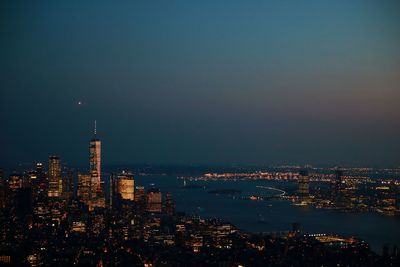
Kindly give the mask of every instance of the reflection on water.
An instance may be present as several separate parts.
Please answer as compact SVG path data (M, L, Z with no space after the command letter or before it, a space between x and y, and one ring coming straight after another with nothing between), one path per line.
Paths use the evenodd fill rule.
M136 184L143 185L147 188L154 186L158 187L164 192L171 192L176 202L177 210L192 214L197 214L202 217L217 217L231 222L242 230L254 232L270 232L290 230L292 223L299 222L302 230L308 232L326 232L358 237L367 241L376 252L380 253L384 244L396 244L400 247L400 217L389 217L373 213L344 213L332 210L321 210L305 206L294 206L288 201L277 199L270 199L266 201L251 201L244 198L253 195L273 195L277 193L262 187L268 186L286 190L297 186L292 183L284 183L272 181L187 181L187 186L183 187L183 181L171 176L137 176ZM213 190L236 190L242 192L239 194L227 194L209 193Z

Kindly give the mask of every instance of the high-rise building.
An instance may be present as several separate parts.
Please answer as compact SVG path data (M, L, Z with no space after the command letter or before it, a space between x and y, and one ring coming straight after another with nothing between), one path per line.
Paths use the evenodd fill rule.
M41 183L45 182L45 176L43 168L43 163L39 163L41 162L37 163L36 164L36 170L37 180Z
M26 178L25 183L29 186L31 187L33 196L35 196L36 197L39 193L39 181L36 169L31 169L33 170L30 170L25 174Z
M116 176L115 174L111 174L110 176L109 183L109 207L110 209L114 208L118 201L117 198L116 193L117 189L116 182Z
M143 186L136 186L135 191L134 199L136 203L137 202L142 201L145 197L145 190Z
M8 182L10 191L14 192L23 187L23 176L20 174L14 173L10 175L9 178Z
M94 137L90 142L89 150L90 154L90 175L92 180L91 189L93 192L100 191L101 171L101 141L96 137L97 131L96 126L96 122L95 120Z
M159 189L151 189L147 192L146 196L147 198L147 211L150 212L158 213L162 211L162 197L161 193Z
M62 181L62 189L63 197L67 199L73 196L73 171L71 170L67 170L67 172L63 178Z
M175 203L172 197L172 195L171 193L167 193L166 195L165 204L165 212L170 215L173 215L175 212Z
M96 122L95 120L94 137L90 140L89 151L89 174L78 174L78 182L77 195L81 200L81 201L87 205L90 212L97 208L105 208L105 185L103 181L101 181L101 142L96 136Z
M301 170L299 173L298 182L298 186L299 186L298 190L299 194L304 196L309 194L309 180L308 171L306 170Z
M144 214L147 208L146 201L147 203L147 196L146 198L145 188L142 186L136 186L135 189L135 194L134 196L135 200L136 212L139 214Z
M78 198L80 198L82 202L88 204L90 199L91 199L91 175L86 174L82 174L78 173L78 183L77 194Z
M120 195L122 199L134 201L135 188L134 187L134 178L132 174L132 173L127 172L123 172L117 176L116 187L117 191Z
M48 180L49 184L48 191L48 197L60 197L61 195L62 190L61 175L61 165L59 157L55 156L50 156L49 159Z
M111 174L110 181L110 189L109 202L110 208L117 208L121 207L121 200L135 201L135 195L134 178L132 173L123 171L122 173L118 174Z
M36 164L36 175L37 177L34 185L33 186L33 190L35 191L35 195L39 194L46 195L47 195L48 186L48 182L47 182L45 173L43 167L43 163L39 163L41 162L37 163Z

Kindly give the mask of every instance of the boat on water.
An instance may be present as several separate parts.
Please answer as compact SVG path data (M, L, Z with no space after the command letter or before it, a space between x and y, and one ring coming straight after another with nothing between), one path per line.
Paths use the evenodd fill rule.
M300 203L292 203L292 205L297 206L306 206L309 204L302 202Z
M249 197L248 198L248 199L254 201L259 200L259 197L258 197L254 195L253 195Z

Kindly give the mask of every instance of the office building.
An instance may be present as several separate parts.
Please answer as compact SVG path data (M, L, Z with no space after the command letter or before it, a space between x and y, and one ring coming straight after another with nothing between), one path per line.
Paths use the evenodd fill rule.
M146 197L147 211L150 212L154 213L158 213L162 211L162 197L161 193L159 189L151 189L147 192Z
M172 197L172 195L171 193L167 193L166 195L165 204L165 212L170 215L173 215L175 212L175 203Z
M298 191L300 195L304 196L309 194L309 180L308 171L306 170L302 170L299 172L298 183Z
M77 197L83 202L87 204L91 198L91 175L78 173L78 178Z
M145 190L143 186L136 186L135 189L135 193L134 198L135 202L138 202L143 200L144 198L145 200Z
M17 190L22 188L23 186L23 178L21 174L14 173L9 176L8 184L11 192L16 192Z
M48 197L60 197L61 195L62 190L61 175L61 165L59 157L55 156L50 156L49 159L48 180Z
M116 185L117 183L117 193L121 195L121 199L133 201L135 200L135 196L134 179L132 174L127 172L123 172L117 176Z
M89 154L90 160L90 168L91 184L91 188L92 192L96 192L101 190L100 186L101 176L101 142L97 137L96 121L95 120L94 137L90 142L89 149L90 156Z
M36 174L37 178L36 176L37 182L39 184L46 184L47 180L46 182L46 177L45 172L43 168L43 163L39 162L37 163L36 164Z
M73 172L72 170L68 170L62 180L62 193L64 198L67 199L71 198L73 194Z

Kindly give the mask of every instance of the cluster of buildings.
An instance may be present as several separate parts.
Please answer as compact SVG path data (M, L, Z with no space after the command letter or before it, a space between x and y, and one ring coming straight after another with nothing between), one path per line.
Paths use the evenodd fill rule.
M400 169L380 169L376 170L369 168L312 168L312 165L307 168L301 168L298 166L289 166L272 169L268 171L233 172L217 173L208 173L198 176L181 177L181 179L195 181L222 180L234 181L237 180L264 180L278 182L292 183L297 183L297 190L289 192L287 194L277 196L288 199L298 206L312 205L318 208L331 209L347 212L376 212L390 216L400 216L400 181L398 178L400 174ZM255 200L266 199L263 197L252 196L248 199ZM374 177L374 175L386 176L389 178L380 178Z
M328 263L334 266L348 265L357 266L368 266L398 264L400 259L397 250L389 251L385 257L378 256L370 250L367 244L358 240L318 235L302 235L297 226L287 233L278 235L244 233L231 224L217 219L203 219L197 216L188 215L176 211L173 196L169 193L164 194L156 188L146 188L136 184L132 173L124 171L112 174L107 185L102 178L101 165L101 141L95 136L89 144L89 171L85 173L78 173L76 180L74 171L63 168L59 156L49 156L47 172L43 163L37 163L35 169L21 173L11 173L6 180L4 172L0 170L0 265L21 266L185 266L189 264L195 266L298 266L319 265ZM299 195L304 202L310 201L308 172L301 172L299 177Z
M312 205L318 208L333 209L348 212L377 212L391 216L396 216L400 215L400 186L396 183L392 181L384 181L380 183L372 182L367 182L354 179L350 176L344 176L344 172L340 169L336 169L333 176L327 181L321 182L313 182L314 186L310 190L310 181L307 170L300 170L298 178L298 190L292 194L284 197L290 198L296 205Z

